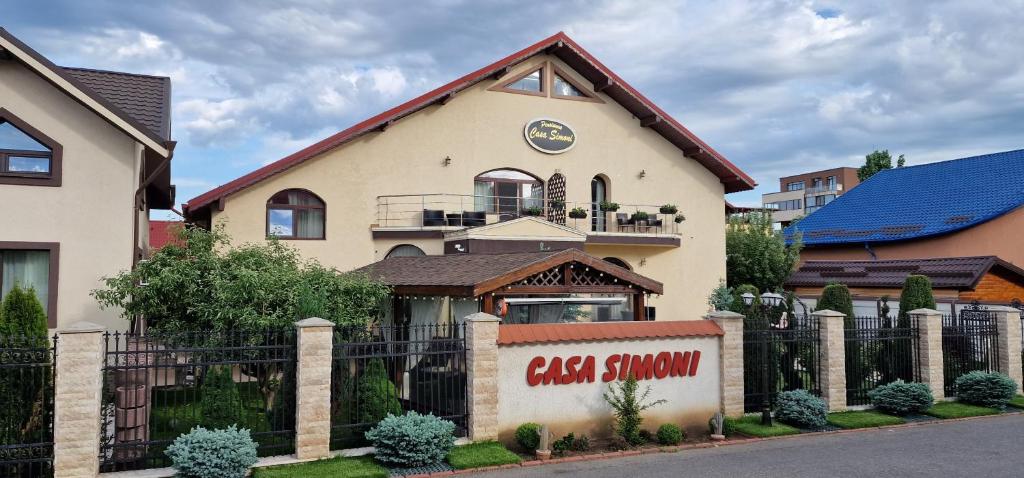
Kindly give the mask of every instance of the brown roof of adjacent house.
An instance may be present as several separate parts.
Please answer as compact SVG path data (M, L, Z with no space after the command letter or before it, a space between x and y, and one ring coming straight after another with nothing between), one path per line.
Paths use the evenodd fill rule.
M995 267L1005 270L1024 279L1024 270L994 256L866 261L832 260L806 262L784 283L788 287L822 287L830 283L837 282L852 287L871 287L884 288L901 287L908 275L917 274L929 277L934 288L961 289L973 289L984 275Z
M170 139L170 101L171 85L170 78L129 73L80 68L62 67L62 69L80 82L102 96L140 124L164 139Z
M576 262L603 272L624 282L635 285L649 292L661 294L663 287L661 283L577 250L569 249L560 251L521 253L491 254L466 254L390 257L356 270L395 288L419 288L424 295L438 294L460 296L476 296L499 288L567 262Z
M579 323L557 324L506 324L499 327L499 334L497 342L500 345L510 345L532 343L633 339L648 339L705 336L710 337L724 335L724 331L714 322L709 320L696 320L698 321L630 322Z

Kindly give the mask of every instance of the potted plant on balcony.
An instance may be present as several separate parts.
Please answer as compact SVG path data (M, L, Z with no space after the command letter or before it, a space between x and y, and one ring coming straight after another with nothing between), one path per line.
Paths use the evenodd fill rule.
M641 211L636 211L632 216L632 220L635 222L643 221L647 221L649 219L649 215L647 212Z
M685 221L685 216L682 214L676 214L674 218L674 223L679 224Z
M569 214L568 214L570 218L577 219L586 219L588 214L585 208L577 207L570 210Z
M671 204L665 204L660 207L659 210L661 214L668 214L666 215L676 214L678 211L678 206Z
M564 208L565 205L565 201L561 200L550 200L549 203L549 208L554 209L560 209Z
M530 206L532 207L522 208L522 216L541 216L543 213L543 208L536 206Z
M604 211L613 212L617 211L620 207L618 203L603 201L599 203L600 209Z

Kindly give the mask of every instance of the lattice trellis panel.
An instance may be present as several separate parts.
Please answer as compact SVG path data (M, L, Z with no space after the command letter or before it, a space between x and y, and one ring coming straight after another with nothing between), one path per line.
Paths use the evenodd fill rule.
M590 269L578 264L574 264L572 276L571 285L578 286L619 285L611 275L603 273L595 269Z
M564 285L564 273L561 265L534 275L524 280L522 285L535 286L560 286Z
M548 220L556 224L565 225L566 221L566 181L564 176L559 173L554 173L547 182L547 197L549 206L548 213Z

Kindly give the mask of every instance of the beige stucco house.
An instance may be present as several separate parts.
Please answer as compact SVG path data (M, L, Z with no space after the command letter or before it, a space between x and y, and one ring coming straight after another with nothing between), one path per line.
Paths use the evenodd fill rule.
M117 310L101 310L90 292L101 286L101 278L130 268L146 254L149 209L168 209L173 203L173 188L170 183L170 162L175 143L170 140L170 78L57 66L0 27L0 218L0 284L5 295L15 284L34 287L47 310L50 327L63 327L84 320L123 330L128 325Z
M505 265L529 266L534 258L506 256L572 249L628 269L663 286L643 288L647 297L622 307L643 306L643 314L604 314L603 318L636 316L666 320L698 319L707 310L706 297L725 275L724 193L752 189L754 181L598 61L562 32L189 201L184 208L188 220L206 227L221 226L239 243L278 237L304 254L345 271L401 256L486 254ZM645 282L632 276L579 288L547 289L527 289L527 275L501 270L523 281L496 289L471 288L469 308L502 313L501 297L516 292L519 298L571 298L581 294L604 297ZM465 267L465 262L428 261L447 282L458 282L447 267ZM417 300L416 284L403 284L393 265L379 268ZM438 282L428 295L449 300ZM589 272L585 262L566 259Z

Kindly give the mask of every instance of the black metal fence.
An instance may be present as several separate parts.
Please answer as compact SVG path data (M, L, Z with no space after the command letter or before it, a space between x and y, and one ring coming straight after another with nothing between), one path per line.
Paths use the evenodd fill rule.
M164 452L174 439L196 426L223 428L233 424L250 430L261 456L283 455L294 452L295 392L295 371L296 351L294 330L257 332L189 332L134 334L110 333L105 335L104 385L100 451L101 471L118 471L170 466L170 462Z
M998 329L995 313L978 308L968 308L960 311L958 315L942 316L942 344L944 363L944 390L947 397L956 396L955 382L957 378L971 371L999 371Z
M52 476L54 403L53 399L55 358L57 337L53 337L52 345L46 339L21 337L0 337L0 477L43 477Z
M800 389L804 389L820 396L820 353L819 320L812 316L797 316L787 320L771 320L766 315L752 314L744 320L744 407L747 412L759 411L765 403L771 404L779 392Z
M920 381L920 364L919 331L917 321L911 318L902 320L886 317L857 317L846 320L845 341L847 405L867 405L871 403L867 393L877 387L899 380L908 382Z
M457 436L465 436L468 420L465 327L461 325L420 325L416 326L385 326L336 329L333 350L331 424L331 449L351 448L366 445L363 434L388 414L400 414L408 410L433 415L455 422Z

